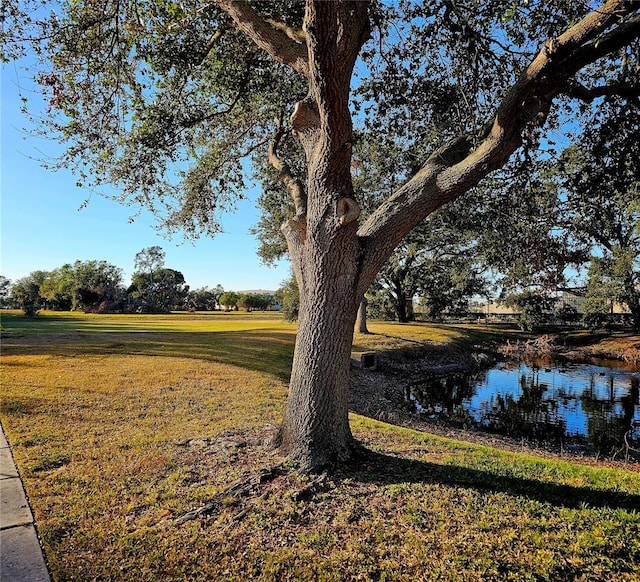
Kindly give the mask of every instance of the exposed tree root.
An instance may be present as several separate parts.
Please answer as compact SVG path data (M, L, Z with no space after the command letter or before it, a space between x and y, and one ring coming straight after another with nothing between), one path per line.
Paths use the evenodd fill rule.
M328 485L328 473L326 470L292 495L295 501L302 501L309 500L318 493L327 489Z
M193 520L213 514L223 505L229 505L230 498L236 503L240 503L259 491L260 486L272 481L277 477L285 473L284 467L280 464L261 471L258 475L242 480L236 482L226 489L218 493L211 501L196 509L188 512L180 516L174 520L174 525L180 525ZM246 507L233 517L233 521L238 521L249 511ZM264 492L258 499L263 497L269 492Z
M179 525L217 513L221 508L233 505L241 506L240 510L231 517L230 521L234 523L242 520L249 512L253 503L266 498L272 493L272 488L261 492L261 486L270 483L278 477L287 474L288 470L281 463L261 471L257 475L236 482L222 491L216 494L212 500L198 508L185 513L172 520L173 525ZM317 494L327 490L330 486L329 475L327 471L317 476L300 488L291 493L291 497L295 502L309 501Z

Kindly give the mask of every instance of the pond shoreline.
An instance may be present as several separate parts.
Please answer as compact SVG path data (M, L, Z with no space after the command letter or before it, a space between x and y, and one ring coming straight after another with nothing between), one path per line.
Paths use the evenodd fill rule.
M582 449L567 447L551 442L541 442L505 436L477 429L459 427L446 421L421 415L405 397L406 387L426 379L485 370L504 360L526 356L553 356L576 362L590 362L595 358L614 360L625 366L625 360L619 350L608 350L601 346L561 347L545 340L537 346L544 349L536 350L536 342L522 343L519 349L513 349L513 345L506 351L495 345L468 345L460 349L433 342L417 347L377 353L377 367L373 370L354 367L351 372L350 408L353 412L389 423L438 435L506 450L598 466L621 467L640 472L640 460L624 461L624 457L606 458Z

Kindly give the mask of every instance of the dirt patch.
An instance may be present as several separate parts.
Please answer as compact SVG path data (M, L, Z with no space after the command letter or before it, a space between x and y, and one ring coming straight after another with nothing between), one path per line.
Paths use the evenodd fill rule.
M414 347L378 353L376 370L352 367L350 401L351 409L360 414L397 423L410 417L412 408L405 400L404 386L432 377L442 376L447 374L468 372L485 368L494 364L497 355L471 348L467 349L457 349L445 344L430 343Z

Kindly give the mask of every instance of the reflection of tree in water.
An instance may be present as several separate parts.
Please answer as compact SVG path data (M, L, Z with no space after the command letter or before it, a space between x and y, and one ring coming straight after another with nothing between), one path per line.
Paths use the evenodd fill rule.
M616 400L615 396L614 377L609 377L609 394L605 397L599 397L595 388L595 374L590 377L589 388L582 393L581 406L587 418L587 428L592 448L601 454L610 455L625 447L625 433L629 445L635 449L640 448L640 423L634 420L636 405L640 405L640 379L634 376L630 376L630 387L628 393Z
M498 394L492 397L483 413L482 424L492 431L514 437L540 440L563 439L566 429L566 420L558 414L558 401L544 397L549 389L548 383L540 382L538 370L534 369L531 374L522 373L519 378L521 395L517 398L509 394L504 395Z
M629 375L629 389L619 381L619 375L609 375L609 382L604 388L599 377L605 375L606 368L598 366L595 372L591 366L577 365L574 370L565 367L557 368L560 379L547 380L547 373L554 367L552 362L542 364L538 362L527 367L503 368L508 375L495 378L487 372L470 375L452 375L407 388L406 395L421 413L442 418L456 425L483 429L517 438L564 443L568 445L588 446L596 452L609 456L614 453L640 458L639 454L624 448L625 433L630 448L640 449L640 420L637 415L640 398L640 377ZM478 397L479 387L492 395ZM589 376L582 372L586 366Z
M470 398L474 395L476 385L486 378L486 372L474 374L452 374L444 377L436 378L424 383L410 387L407 391L407 397L415 401L417 409L424 414L444 415L451 420L464 425L474 425L473 417L462 406L463 401Z

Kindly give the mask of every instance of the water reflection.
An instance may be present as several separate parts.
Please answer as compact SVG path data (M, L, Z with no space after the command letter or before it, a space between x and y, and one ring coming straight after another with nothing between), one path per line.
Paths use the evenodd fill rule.
M480 428L514 437L553 442L568 447L576 447L609 456L640 458L640 454L632 449L640 449L640 372L606 365L539 362L512 365L504 364L480 374L448 376L406 388L406 397L415 404L418 411L430 417L445 419L461 426Z

